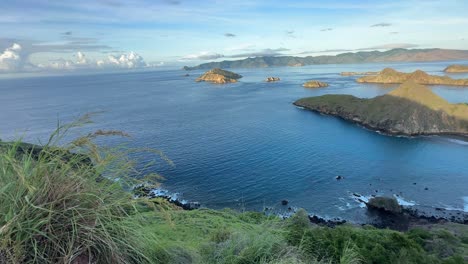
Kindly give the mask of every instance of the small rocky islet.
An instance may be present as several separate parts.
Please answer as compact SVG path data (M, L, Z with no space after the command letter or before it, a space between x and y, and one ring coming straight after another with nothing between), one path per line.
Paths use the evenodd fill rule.
M278 77L267 77L265 80L265 82L276 82L282 80Z
M308 81L302 85L305 88L322 88L330 86L327 84L329 83L322 82L315 80L312 80Z
M461 86L468 86L468 79L453 79L447 76L430 75L423 71L419 70L409 73L399 72L391 68L386 68L376 75L360 77L356 81L360 83L369 83L392 84L401 84L409 80L419 84L430 85L438 85Z
M229 71L223 70L219 68L215 68L206 72L195 80L197 82L202 82L202 81L214 83L219 84L233 83L237 82L238 79L242 78L242 75Z

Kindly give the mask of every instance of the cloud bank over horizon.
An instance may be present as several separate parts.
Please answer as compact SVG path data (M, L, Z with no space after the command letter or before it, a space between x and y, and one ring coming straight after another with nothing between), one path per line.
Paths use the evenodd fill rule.
M243 0L223 2L216 0L195 1L155 0L135 0L131 2L122 0L88 0L76 1L16 0L2 7L6 15L0 17L0 72L44 71L98 69L135 69L153 67L163 61L170 66L178 66L185 62L200 63L213 60L240 59L245 57L299 55L314 53L326 55L335 55L340 52L355 52L373 49L382 51L394 48L430 48L465 49L468 36L468 19L466 13L468 2L453 0L397 0L390 2L384 1L334 0L323 2L300 0L285 1L275 0Z
M27 71L31 72L45 70L81 70L104 69L137 69L161 65L153 65L146 63L142 56L132 51L130 52L117 55L108 55L107 58L96 60L87 58L84 52L78 51L74 56L75 60L59 58L45 63L40 63L36 64L29 62L27 57L22 55L21 52L23 49L21 45L17 43L13 43L11 47L6 48L3 53L0 54L0 72L9 73Z

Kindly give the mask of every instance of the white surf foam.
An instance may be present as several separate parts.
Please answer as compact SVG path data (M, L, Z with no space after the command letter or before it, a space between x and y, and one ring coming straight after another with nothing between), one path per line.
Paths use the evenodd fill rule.
M397 199L398 203L402 206L412 206L417 205L417 203L413 201L407 200L406 200L400 196L398 196L394 194L393 196Z
M464 203L464 207L463 211L466 212L468 212L468 196L464 196L466 197L463 197Z

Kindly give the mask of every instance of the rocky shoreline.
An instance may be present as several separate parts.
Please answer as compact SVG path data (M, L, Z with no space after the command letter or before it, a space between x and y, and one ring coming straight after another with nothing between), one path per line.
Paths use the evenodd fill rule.
M308 214L309 221L313 224L322 226L333 227L345 224L358 225L369 225L383 229L388 228L400 231L406 231L411 227L425 225L449 223L449 222L468 225L468 212L456 210L450 210L442 208L436 208L420 206L400 206L402 211L390 211L370 205L368 199L358 194L354 193L353 195L356 201L363 203L368 207L365 213L370 221L363 223L354 223L342 218L325 218L312 213ZM198 202L192 202L179 198L178 193L171 193L166 190L153 188L142 186L138 186L134 189L135 197L157 198L161 198L178 207L184 210L195 210L204 207ZM269 215L276 215L284 219L288 218L298 211L298 207L288 206L285 214L268 207L263 210L263 213ZM378 197L385 199L393 199L386 197ZM285 207L284 201L280 202Z
M377 132L377 133L392 136L405 136L409 137L422 136L440 136L457 137L463 139L468 139L468 133L461 133L439 132L412 133L410 134L399 131L388 129L382 126L378 126L368 123L364 122L352 115L344 114L339 112L331 111L324 109L320 109L310 108L294 102L293 104L298 107L310 111L320 114L339 118L345 121L350 122L366 129L370 131Z

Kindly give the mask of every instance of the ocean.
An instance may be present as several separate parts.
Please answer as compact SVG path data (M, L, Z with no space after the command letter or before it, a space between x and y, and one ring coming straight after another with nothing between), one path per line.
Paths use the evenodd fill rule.
M99 129L121 130L131 134L131 139L102 139L98 144L107 145L125 144L129 147L160 149L175 165L171 165L156 156L143 153L134 156L141 166L150 162L151 166L144 168L148 172L156 172L165 177L161 187L184 199L196 201L209 208L231 208L239 210L262 210L266 208L287 212L289 208L304 208L309 212L327 218L337 217L359 222L365 218L365 211L360 203L353 199L353 193L364 195L395 195L402 203L462 210L468 210L468 142L463 139L437 136L408 138L383 135L336 118L317 114L295 107L292 103L299 98L327 94L350 94L360 97L374 97L391 91L395 86L356 83L355 76L342 77L339 73L343 71L377 71L389 66L402 71L423 70L433 74L443 74L442 70L452 62L429 63L401 63L338 65L324 65L232 70L244 76L238 83L223 85L194 82L203 71L192 71L187 78L183 70L163 70L139 72L0 79L0 139L6 141L21 138L32 143L45 142L59 121L67 123L88 112L100 112L92 119L96 122L80 129L75 133L85 133ZM451 102L468 102L468 87L431 86L434 92ZM328 82L331 86L321 89L305 89L300 84L312 79ZM281 77L281 81L272 83L262 81L269 76ZM455 78L468 78L468 74L451 74ZM336 181L336 175L344 176L344 180ZM281 205L282 199L290 202L285 206Z

